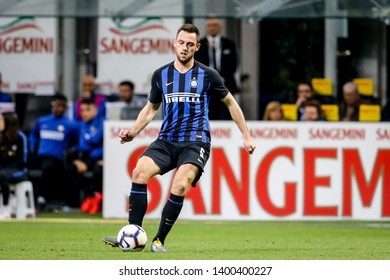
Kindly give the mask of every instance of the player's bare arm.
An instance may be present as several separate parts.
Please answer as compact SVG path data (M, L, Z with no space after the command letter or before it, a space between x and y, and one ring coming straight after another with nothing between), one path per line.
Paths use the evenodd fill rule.
M248 153L252 154L256 148L255 144L252 140L248 129L246 125L245 118L241 109L237 102L231 93L229 92L222 100L222 101L228 108L232 118L240 130L243 136L244 142L244 146Z
M144 108L141 110L139 114L133 127L129 130L125 129L120 131L118 136L119 136L121 144L132 141L153 119L159 109L160 103L156 104L152 103L148 101Z

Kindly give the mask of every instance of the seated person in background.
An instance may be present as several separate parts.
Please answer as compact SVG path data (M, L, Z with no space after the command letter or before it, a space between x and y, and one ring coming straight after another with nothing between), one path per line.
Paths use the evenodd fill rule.
M86 98L88 98L92 99L96 106L97 106L99 115L104 117L106 113L105 106L106 99L105 96L96 93L97 84L96 86L95 78L91 75L87 75L83 78L82 89L82 94L79 99L78 99L74 105L73 115L73 119L79 121L81 120L81 111L80 109L82 100Z
M304 108L304 103L309 100L314 99L315 95L314 91L311 84L307 82L302 82L298 84L297 89L297 93L298 97L295 104L297 108L298 112L298 120L302 120L303 116Z
M81 206L81 211L93 214L101 212L102 192L103 156L103 130L104 118L98 114L98 108L92 99L88 98L81 101L81 114L82 120L80 128L79 144L75 149L77 156L72 162L68 170L68 178L71 180L70 185L72 186L69 199L72 201L72 206L79 206L80 190L84 191L85 199ZM87 180L84 175L88 172L92 172L92 180Z
M122 81L118 86L120 101L124 102L126 105L125 107L121 109L120 118L120 119L124 120L131 119L135 119L138 114L140 110L136 111L131 110L131 108L143 108L145 104L145 100L143 100L138 96L134 94L134 84L130 81Z
M144 107L146 103L144 99L142 98L138 98L139 96L133 93L135 88L134 85L131 81L122 81L119 85L118 90L119 88L119 95L120 101L125 102L128 106L139 107Z
M1 90L2 82L2 77L0 72L0 102L12 102L12 100L11 96L10 96L6 93Z
M79 131L77 123L68 119L65 115L67 108L67 98L62 95L55 95L52 102L52 114L38 119L30 134L30 153L34 156L35 160L30 167L42 170L42 175L40 179L39 188L37 192L37 198L38 205L42 208L46 207L46 203L53 202L65 203L66 194L65 176L66 156L73 145L77 144Z
M358 87L352 82L347 82L343 87L343 100L339 105L339 120L342 121L359 121L359 109L361 104L368 104L368 102L364 101L361 100L358 90Z
M308 100L308 101L304 103L304 108L303 117L302 121L322 121L324 120L320 102L316 100Z
M280 103L276 101L272 101L267 104L266 108L264 113L263 120L268 121L280 121L284 120L284 117L281 105Z
M3 201L3 206L0 210L0 219L11 218L11 210L9 204L9 192L10 184L12 184L24 181L28 179L27 166L28 153L27 146L27 138L19 129L19 123L17 115L12 112L7 112L0 114L0 185Z
M119 91L119 100L126 103L128 105L130 105L132 102L134 95L134 84L130 81L122 81L119 85L118 87Z

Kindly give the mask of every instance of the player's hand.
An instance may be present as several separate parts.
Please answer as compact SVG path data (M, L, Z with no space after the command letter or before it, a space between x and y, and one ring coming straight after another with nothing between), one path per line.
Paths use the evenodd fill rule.
M121 130L118 135L120 139L121 144L123 144L127 142L129 142L133 140L135 136L130 130Z
M250 140L244 140L244 144L246 151L250 154L252 154L256 148L256 144L255 144Z
M73 161L73 164L76 166L78 173L83 173L87 172L88 168L87 164L81 160L77 159Z

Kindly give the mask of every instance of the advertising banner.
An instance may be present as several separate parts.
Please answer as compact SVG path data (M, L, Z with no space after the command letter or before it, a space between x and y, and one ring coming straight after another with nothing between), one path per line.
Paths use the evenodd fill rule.
M108 91L115 92L118 83L124 80L131 80L135 85L135 93L148 93L150 89L150 82L153 72L158 68L173 61L175 57L173 42L175 38L177 29L183 24L183 19L149 18L138 18L122 18L118 19L110 18L100 18L98 21L98 70L97 77L99 82L104 84Z
M56 69L57 25L57 19L53 18L23 17L12 18L12 17L0 18L0 72L2 73L3 83L2 87L4 91L13 92L22 92L42 94L54 94L55 86Z
M357 123L248 122L249 129L257 148L253 155L249 155L244 149L241 134L233 122L211 122L212 132L212 151L203 174L197 186L191 189L186 196L181 214L181 219L224 220L349 220L390 220L390 127L381 123ZM103 216L107 218L127 218L128 198L132 183L131 175L137 160L147 146L158 137L161 122L152 122L131 143L121 144L117 135L120 129L131 128L132 122L110 121L105 123L104 154L104 183ZM162 176L158 175L148 183L148 209L146 218L158 218L167 199L174 171Z

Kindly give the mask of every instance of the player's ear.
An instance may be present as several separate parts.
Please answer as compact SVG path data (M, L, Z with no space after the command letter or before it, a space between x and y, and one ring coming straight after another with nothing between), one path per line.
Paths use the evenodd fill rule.
M201 43L197 43L196 46L196 51L198 51L201 45Z

